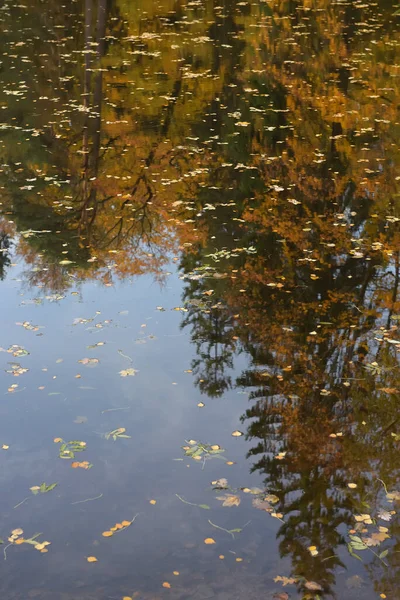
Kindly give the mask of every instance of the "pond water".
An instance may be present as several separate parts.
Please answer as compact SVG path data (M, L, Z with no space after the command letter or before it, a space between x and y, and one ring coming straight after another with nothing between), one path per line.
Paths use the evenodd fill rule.
M0 10L0 276L1 280L0 475L1 598L5 600L174 600L349 599L400 598L400 418L399 414L400 300L400 40L399 21L393 1L290 0L29 0L26 5L4 0Z

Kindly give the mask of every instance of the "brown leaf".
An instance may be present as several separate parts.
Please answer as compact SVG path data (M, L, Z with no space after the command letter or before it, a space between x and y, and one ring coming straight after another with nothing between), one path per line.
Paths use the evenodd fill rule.
M373 532L370 537L362 538L363 542L369 547L373 546L377 546L390 537L387 533L381 532Z
M322 591L323 588L317 583L313 581L308 581L304 584L306 588L307 589L311 591Z
M263 510L267 512L271 512L274 510L273 509L269 502L260 498L254 498L252 502L253 506L258 509Z
M281 582L283 586L296 584L295 583L297 582L297 579L295 578L283 576L277 576L274 578L274 582Z
M241 501L239 496L231 494L227 494L224 496L222 496L215 498L223 502L222 506L226 507L239 506Z

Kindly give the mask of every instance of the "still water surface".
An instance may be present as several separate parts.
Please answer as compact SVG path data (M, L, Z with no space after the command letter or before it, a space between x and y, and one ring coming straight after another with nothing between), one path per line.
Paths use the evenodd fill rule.
M332 1L142 0L30 0L25 5L5 0L0 8L0 269L1 285L0 518L1 598L5 600L121 600L125 597L139 600L346 599L400 598L399 354L400 350L400 122L400 22L393 2Z

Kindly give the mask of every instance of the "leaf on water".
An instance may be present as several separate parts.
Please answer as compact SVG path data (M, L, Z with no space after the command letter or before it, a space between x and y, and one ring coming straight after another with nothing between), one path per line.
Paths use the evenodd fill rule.
M304 585L306 588L307 589L311 591L321 591L324 589L319 584L313 581L307 581Z
M386 497L388 501L395 501L400 502L400 492L398 491L394 491L387 494Z
M71 463L71 467L74 468L81 468L87 470L89 470L93 465L87 461L77 462L79 461L75 461Z
M283 586L296 584L298 580L295 578L283 576L277 576L274 578L274 582L281 582Z
M270 513L273 511L271 504L267 501L260 498L254 498L252 502L253 506L258 509L263 510Z
M275 503L279 502L279 497L273 494L269 494L263 499L267 502L268 502L272 504L277 504Z
M84 358L77 361L80 363L84 365L95 365L99 363L99 359L95 358Z
M378 514L378 518L379 518L386 521L390 521L392 518L392 514L389 512L385 510L381 510Z
M163 582L162 585L162 587L169 589L171 588L171 584L168 582Z
M208 545L216 544L215 540L212 538L205 538L204 541L205 544Z
M138 371L136 369L132 368L127 368L129 369L121 370L119 373L121 377L135 376Z
M362 538L362 540L367 546L372 547L380 545L381 543L390 537L387 533L381 532L375 532L370 535L372 536Z
M93 556L89 556L88 558L87 556L87 562L91 563L98 562L98 559L97 558Z
M103 537L109 537L113 536L113 532L111 531L104 531L102 534Z
M241 501L239 496L232 494L227 494L224 496L216 497L216 499L223 502L222 506L226 507L239 506Z
M86 423L88 419L84 416L77 416L75 420L74 419L74 423L81 424Z
M230 434L234 437L239 437L243 435L243 433L238 430L236 430Z
M156 500L153 499L149 501L150 504L155 505L156 504Z
M212 481L211 483L215 488L220 489L226 489L228 486L228 480L225 478L220 478L220 479Z
M372 520L370 515L368 514L363 514L359 515L354 515L355 520L358 522L362 522L366 524L372 524Z

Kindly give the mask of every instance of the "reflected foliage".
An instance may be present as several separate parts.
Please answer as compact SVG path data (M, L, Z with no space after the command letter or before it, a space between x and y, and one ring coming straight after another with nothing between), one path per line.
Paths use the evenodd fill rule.
M1 20L4 88L0 95L2 112L1 171L3 214L0 241L0 278L4 277L14 234L16 255L25 258L27 280L46 289L61 290L80 280L96 278L108 284L119 278L150 272L161 282L172 260L178 263L185 283L183 327L189 329L196 354L191 368L201 392L216 399L232 388L248 392L249 406L242 418L253 446L248 457L252 470L260 472L269 491L279 496L283 521L278 532L280 555L291 559L292 575L320 583L325 598L335 594L336 573L351 560L346 553L347 531L354 526L354 514L372 511L382 493L382 479L390 490L398 486L398 419L399 349L400 305L399 102L398 66L400 59L398 25L391 3L276 1L246 3L235 0L196 2L161 0L157 3L93 0L49 4L44 15L39 0L33 0L26 12L8 3ZM375 558L364 566L377 592L396 595L399 575L397 553L390 552L386 571ZM397 518L390 525L395 551L399 543ZM13 20L27 33L24 42L19 42ZM238 377L233 367L244 358L249 362ZM299 582L299 591L307 597L316 595ZM14 71L17 66L25 77L19 84ZM348 482L357 482L357 491L349 491ZM316 545L319 554L312 556L308 547Z

